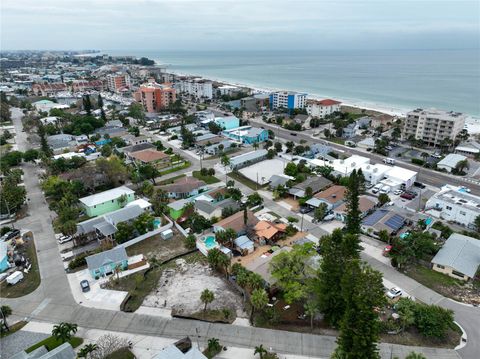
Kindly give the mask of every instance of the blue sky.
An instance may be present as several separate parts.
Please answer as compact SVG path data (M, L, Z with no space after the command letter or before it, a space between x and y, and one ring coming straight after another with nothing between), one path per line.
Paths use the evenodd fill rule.
M241 0L1 0L1 49L99 49L103 50L120 49L145 50L239 50L250 49L261 50L286 49L427 49L480 48L480 1L416 0L378 0L296 1L273 0L259 1Z

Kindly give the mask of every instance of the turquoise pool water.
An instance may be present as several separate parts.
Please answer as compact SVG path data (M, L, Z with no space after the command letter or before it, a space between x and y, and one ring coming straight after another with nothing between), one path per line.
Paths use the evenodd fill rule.
M208 237L204 237L203 240L204 243L208 250L209 249L214 248L217 244L217 243L214 236L206 236Z
M406 233L402 233L400 236L401 239L403 239L407 238L410 234L409 232L404 232Z
M433 219L429 217L429 219L428 217L425 221L425 223L427 226L430 225L433 221Z
M154 219L153 224L154 222L154 228L156 229L160 227L161 225L161 220L159 219Z

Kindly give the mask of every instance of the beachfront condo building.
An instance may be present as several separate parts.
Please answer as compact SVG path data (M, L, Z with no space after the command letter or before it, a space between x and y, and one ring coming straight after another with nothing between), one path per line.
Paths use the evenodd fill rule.
M158 112L169 107L169 105L176 101L176 90L169 85L171 84L159 84L153 81L141 85L137 92L134 93L134 97L136 101L141 102L147 112L152 113Z
M307 93L301 93L284 91L275 92L270 94L270 99L269 97L270 105L270 109L273 110L280 108L284 108L290 110L297 109L301 109L305 108Z
M199 78L178 77L174 84L174 88L180 93L190 95L197 99L213 99L213 82Z
M116 74L111 74L107 75L107 84L108 90L117 93L124 89L128 89L131 86L130 77L127 73L114 73Z
M316 100L310 99L312 100L307 100L306 105L306 109L308 114L313 117L322 118L335 112L339 112L340 110L341 102L332 99Z
M408 112L404 123L402 136L405 140L413 136L418 140L422 140L427 146L438 146L445 140L449 140L454 141L459 132L464 128L466 115L457 112L449 111L450 112L433 109L415 109L415 110Z

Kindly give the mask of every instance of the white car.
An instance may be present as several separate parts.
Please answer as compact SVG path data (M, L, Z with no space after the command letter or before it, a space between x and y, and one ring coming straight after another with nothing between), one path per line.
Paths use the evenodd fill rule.
M386 294L388 298L393 299L394 299L403 295L403 290L397 287L393 287Z
M334 219L335 217L335 216L333 213L331 214L326 215L323 219L323 221L330 221Z
M387 194L390 192L391 188L390 186L384 186L380 189L380 193Z
M404 192L402 190L398 189L399 190L395 190L393 193L396 195L400 195Z
M67 243L68 242L72 240L73 238L70 236L65 236L67 235L60 237L58 240L59 244Z

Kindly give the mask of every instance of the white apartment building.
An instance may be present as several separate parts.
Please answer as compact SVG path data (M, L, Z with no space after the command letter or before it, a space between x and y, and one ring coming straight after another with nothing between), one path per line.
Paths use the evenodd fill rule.
M113 74L108 74L106 78L107 78L107 86L108 90L117 93L122 89L129 88L131 85L130 76L126 73L117 73Z
M403 133L403 138L406 139L413 135L418 140L423 140L426 145L433 146L437 146L445 139L449 139L453 141L461 130L464 128L466 115L457 112L449 111L450 112L433 109L417 109L407 113L407 116L404 122Z
M453 186L445 185L440 191L432 196L426 203L425 209L430 214L448 221L452 221L463 225L471 229L474 229L474 221L480 214L480 197L466 192L463 188Z
M270 109L274 110L278 108L284 108L290 110L297 109L301 109L305 108L307 95L306 93L302 93L283 91L271 93L269 98L270 102Z
M179 93L191 95L198 99L213 99L213 83L210 81L198 78L182 78L177 80L173 86Z
M322 100L307 100L306 104L306 108L307 112L310 116L315 117L322 118L335 112L339 112L340 110L341 102L335 100L329 99Z

